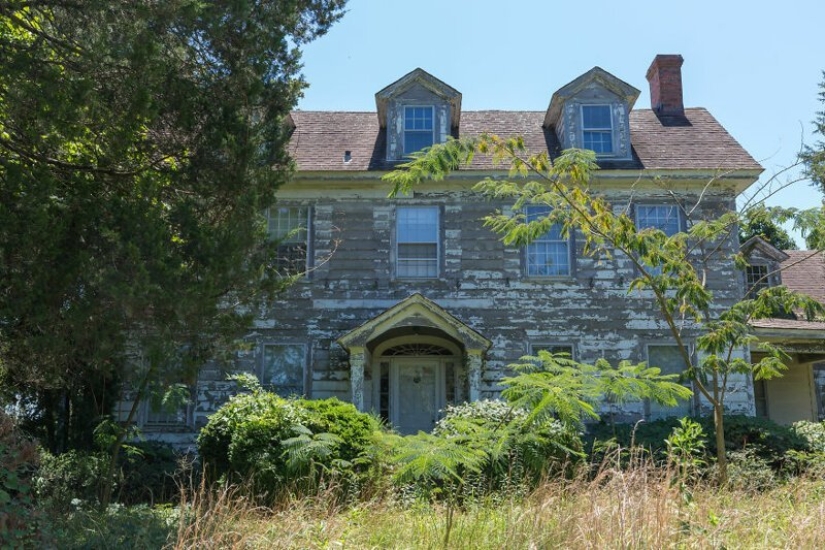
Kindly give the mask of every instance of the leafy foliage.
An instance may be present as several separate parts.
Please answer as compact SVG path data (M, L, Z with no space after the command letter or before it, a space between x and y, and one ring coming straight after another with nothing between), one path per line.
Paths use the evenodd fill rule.
M516 372L516 376L503 379L502 383L505 387L502 396L516 407L528 410L530 420L557 418L567 425L579 427L585 419L599 420L598 405L605 400L616 403L648 399L667 406L675 406L677 401L689 398L692 394L691 390L678 383L678 375L662 375L660 369L642 363L634 365L624 360L615 368L602 358L591 365L574 361L566 354L555 354L542 350L535 356L524 356L521 362L509 366Z
M224 476L232 481L251 480L255 492L270 494L287 484L301 481L310 486L324 476L355 475L369 466L367 457L371 456L374 433L382 428L379 421L370 415L360 412L352 405L333 398L325 400L284 399L274 394L259 390L234 396L212 416L198 437L199 451L209 474L214 477Z
M36 445L19 430L14 420L0 407L0 547L7 548L23 547L24 542L32 546L36 541L38 514L34 506L33 491L33 476L38 466L40 456Z
M122 384L132 391L136 407L155 388L193 382L197 368L247 326L250 308L286 284L270 269L275 243L266 242L262 213L273 201L276 188L289 178L293 167L287 155L288 115L305 85L300 75L300 46L325 33L341 15L345 0L201 2L132 0L3 2L0 6L0 285L0 381L5 400L23 400L51 451L91 446L91 430L112 408Z
M756 342L747 325L754 319L769 317L776 311L803 311L807 319L823 315L823 304L781 288L759 293L755 299L732 304L730 299L717 299L708 275L723 266L744 265L730 238L741 219L736 212L723 212L713 219L695 215L705 193L697 193L694 198L671 194L687 223L687 229L670 235L653 227L637 229L628 209L616 212L605 197L590 187L592 173L598 169L593 151L568 150L551 160L546 152L531 154L520 137L506 138L486 134L476 138L450 140L425 150L384 178L394 185L391 194L406 193L423 180L440 180L478 154L490 155L494 163L509 166L509 179L483 178L473 189L486 197L511 202L513 213L497 213L486 217L484 222L509 245L524 246L558 223L563 236L575 231L585 254L609 260L619 253L630 262L636 272L626 289L651 300L651 306L660 316L687 366L686 377L713 409L720 479L725 479L724 408L731 377L753 374L758 378L776 377L783 369L781 350L762 343L763 358L752 365L742 357L742 351ZM508 379L507 399L531 410L533 415L552 414L569 422L595 417L594 396L617 397L647 394L653 400L658 383L648 386L637 381L644 378L644 365L621 364L614 372L600 364L589 367L592 380L613 379L613 385L594 392L594 384L578 377L574 370L558 361L545 361L544 372L535 371ZM549 206L549 213L541 219L527 220L522 211L526 205ZM801 214L795 218L798 223L810 223L809 235L823 224L822 212L811 210L807 222ZM521 370L535 368L535 361L514 366ZM554 378L561 381L564 391L552 384ZM667 191L667 181L657 181ZM601 376L593 376L595 367Z
M437 424L432 435L454 439L463 437L468 438L467 445L478 447L486 452L486 458L478 474L482 485L485 490L520 484L525 481L534 482L550 474L561 472L584 457L580 434L575 427L552 418L533 420L528 412L503 401L483 400L455 406L448 407L443 418Z
M820 139L815 145L806 147L800 156L801 160L806 164L807 170L807 175L815 185L818 185L825 193L825 141L822 140L825 138L825 110L817 112L814 122L814 132L819 135ZM825 104L825 71L823 71L823 81L819 84L820 90L818 94L820 102Z
M779 250L793 250L798 248L791 235L780 225L793 217L793 212L780 207L769 207L763 204L757 204L743 212L739 228L739 239L741 244L753 237L759 237L768 242Z

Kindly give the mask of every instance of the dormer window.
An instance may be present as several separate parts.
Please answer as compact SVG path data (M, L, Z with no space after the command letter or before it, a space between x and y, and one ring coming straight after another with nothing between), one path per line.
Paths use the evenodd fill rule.
M434 111L432 106L404 106L404 146L403 151L405 156L423 149L432 146L434 142Z
M582 121L582 148L594 151L598 155L610 154L613 153L613 129L610 105L581 105Z
M461 107L461 93L421 69L416 69L377 93L376 104L379 123L381 128L386 130L386 159L390 161L402 161L414 153L438 143L445 143L450 135L456 135L458 131Z

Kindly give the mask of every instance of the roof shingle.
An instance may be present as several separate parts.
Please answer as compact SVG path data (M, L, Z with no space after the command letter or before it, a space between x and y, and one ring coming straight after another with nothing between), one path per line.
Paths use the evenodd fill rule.
M602 167L611 169L706 170L762 170L760 166L704 108L685 109L685 117L660 117L651 110L635 110L630 112L630 125L633 160L622 162L601 162ZM376 112L296 111L291 114L296 125L290 143L290 151L300 171L379 171L391 169L398 163L386 160L386 131L380 128ZM553 131L542 127L545 112L541 111L462 111L459 137L475 136L487 132L505 137L521 135L531 153L548 152L552 157L560 153L559 141ZM495 168L489 157L477 156L467 169L480 170ZM351 161L345 162L345 151L350 151Z

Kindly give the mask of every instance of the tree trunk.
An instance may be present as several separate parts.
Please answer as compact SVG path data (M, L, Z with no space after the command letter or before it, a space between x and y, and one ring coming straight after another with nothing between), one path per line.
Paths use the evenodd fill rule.
M717 451L717 466L718 470L717 481L720 486L727 484L727 460L725 444L724 421L724 407L717 402L714 406L714 417L715 435Z

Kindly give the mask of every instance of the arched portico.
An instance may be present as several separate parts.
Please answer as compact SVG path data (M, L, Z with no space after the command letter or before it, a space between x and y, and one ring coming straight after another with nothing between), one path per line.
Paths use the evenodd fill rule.
M418 294L414 294L338 339L338 343L349 352L352 401L359 410L373 410L383 415L401 431L429 430L436 419L438 411L451 402L472 401L479 399L482 367L484 355L491 342L433 302Z

